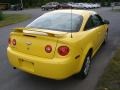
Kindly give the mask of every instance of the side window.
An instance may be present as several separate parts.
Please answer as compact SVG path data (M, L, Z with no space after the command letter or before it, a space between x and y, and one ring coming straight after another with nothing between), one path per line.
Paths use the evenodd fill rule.
M85 26L84 30L88 30L94 27L92 16L91 15L87 22Z
M102 24L103 24L103 20L101 16L97 15L96 15L99 19Z
M103 22L102 18L98 15L93 15L91 16L90 16L85 26L84 30L89 30L103 24Z
M96 27L100 25L102 25L103 22L101 17L97 15L96 15L92 16L92 17L94 25L94 27Z

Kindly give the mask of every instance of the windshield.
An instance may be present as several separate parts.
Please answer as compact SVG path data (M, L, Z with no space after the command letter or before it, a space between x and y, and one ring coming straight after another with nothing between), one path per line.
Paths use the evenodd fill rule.
M80 30L80 26L81 26L83 20L82 16L78 15L79 14L64 13L49 13L45 14L41 16L28 25L27 26L27 27L34 28L46 29L58 31L71 32L69 31L75 32Z

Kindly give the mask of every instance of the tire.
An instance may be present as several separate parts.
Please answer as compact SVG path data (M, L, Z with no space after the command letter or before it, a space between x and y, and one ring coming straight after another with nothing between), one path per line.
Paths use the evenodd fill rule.
M103 44L107 44L106 43L108 39L108 31L106 31L105 36L103 43Z
M80 72L80 77L81 79L85 79L87 76L89 72L91 63L91 53L88 53L83 64L83 66Z

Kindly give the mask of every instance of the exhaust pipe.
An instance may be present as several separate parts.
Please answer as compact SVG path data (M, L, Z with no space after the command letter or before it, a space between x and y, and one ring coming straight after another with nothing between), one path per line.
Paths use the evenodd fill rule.
M13 69L16 69L16 67L13 67Z

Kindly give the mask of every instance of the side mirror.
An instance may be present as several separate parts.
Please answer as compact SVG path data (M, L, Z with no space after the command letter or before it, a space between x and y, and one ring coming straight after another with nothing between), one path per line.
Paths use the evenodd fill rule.
M103 23L105 24L109 24L111 23L107 20L103 20Z

